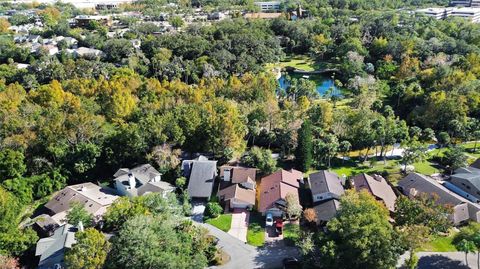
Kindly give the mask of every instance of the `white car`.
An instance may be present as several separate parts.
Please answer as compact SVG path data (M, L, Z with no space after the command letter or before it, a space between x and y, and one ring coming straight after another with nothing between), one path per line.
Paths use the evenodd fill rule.
M273 217L271 213L268 213L266 216L266 225L267 227L272 226L273 226Z

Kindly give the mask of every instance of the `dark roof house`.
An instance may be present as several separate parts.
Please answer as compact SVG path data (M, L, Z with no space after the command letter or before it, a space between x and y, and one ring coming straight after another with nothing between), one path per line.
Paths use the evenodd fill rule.
M430 196L434 196L438 197L438 203L452 206L454 211L450 217L453 223L456 225L460 224L468 220L479 221L480 219L480 205L471 202L446 188L434 179L417 173L411 173L398 182L399 189L406 195L410 197L414 197L423 193Z
M334 173L330 172L326 170L323 170L318 172L310 174L308 177L307 182L312 194L312 198L314 203L326 200L333 199L339 199L341 195L345 193L343 186L341 184L341 179Z
M115 190L108 188L99 186L89 182L80 184L68 186L56 193L54 197L50 201L46 203L45 207L49 210L52 216L57 222L61 222L61 217L66 215L66 213L70 208L71 204L75 202L83 204L87 212L88 212L98 219L105 213L107 209L119 196L117 195Z
M480 198L480 169L475 168L471 166L463 168L456 169L454 173L450 178L450 182L465 192L477 198Z
M335 217L340 206L339 199L346 192L341 184L342 180L335 173L325 170L320 171L316 172L309 175L307 181L307 185L311 191L313 206L317 216L317 224L320 225L324 224L334 217Z
M217 166L216 168L217 161L211 161L202 156L201 156L195 160L188 160L182 162L182 166L183 174L189 179L188 188L188 192L191 198L205 198L209 199L212 193L215 178L217 175Z
M167 182L161 180L161 173L157 171L154 167L149 164L144 164L131 169L125 168L119 169L114 175L115 186L120 195L128 196L132 197L139 196L143 195L147 193L153 193L153 192L165 194L174 191L175 187Z
M385 179L379 175L375 175L371 176L364 173L354 176L353 181L356 191L366 190L370 193L377 199L382 201L385 205L391 212L395 211L395 206L396 196L393 190Z
M71 247L75 242L75 232L78 230L70 224L64 224L55 230L54 234L50 237L40 239L37 243L36 247L35 256L40 256L38 268L41 269L65 268L64 259L65 250Z

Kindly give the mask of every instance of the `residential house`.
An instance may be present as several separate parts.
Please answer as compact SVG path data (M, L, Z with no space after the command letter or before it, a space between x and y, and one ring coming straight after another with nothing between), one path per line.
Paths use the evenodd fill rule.
M339 199L346 192L341 184L342 180L335 173L323 170L309 175L307 181L307 185L311 192L313 207L317 216L317 225L321 225L324 224L334 217L335 217L340 206Z
M196 159L192 160L183 160L181 168L185 177L188 178L188 193L191 198L196 198L209 199L211 196L215 179L217 175L217 161L209 161L205 156L200 156Z
M288 171L282 169L261 179L260 187L258 211L265 215L266 213L270 213L274 216L283 216L286 206L286 196L290 194L298 197L299 182L303 179L303 173L293 169Z
M46 203L45 208L49 210L49 214L57 223L62 224L65 222L65 217L72 203L76 202L77 203L83 204L87 212L93 215L96 221L100 220L107 209L119 196L117 195L115 190L105 187L101 187L92 183L89 182L85 183L69 186L58 192L56 194L50 201Z
M175 187L169 183L161 180L161 173L157 171L154 167L149 164L142 164L131 169L127 168L120 168L114 175L115 179L114 180L116 189L120 195L132 197L139 196L149 193L160 193L164 196L168 193L175 191Z
M78 47L80 48L72 49L67 49L67 52L71 53L75 56L73 57L82 58L100 58L105 56L105 54L103 51L91 48L83 47Z
M417 173L411 173L399 182L398 181L398 186L401 192L411 198L423 194L431 196L435 196L438 198L437 202L441 204L449 205L453 207L453 213L450 218L454 225L458 225L469 220L480 221L480 205L471 202L445 187L434 179Z
M85 27L89 26L92 22L95 22L101 25L108 26L112 26L112 20L110 16L92 15L79 15L74 18L76 27Z
M225 165L220 167L220 173L219 175L222 182L229 182L232 184L239 184L246 188L255 189L256 185L256 178L257 168L249 168L237 166L227 166Z
M480 198L480 169L471 166L463 168L456 169L454 173L450 178L450 183L454 185L459 188L465 192L478 199Z
M343 195L345 191L341 183L341 179L334 173L330 172L326 170L323 170L318 172L310 174L307 180L307 184L312 192L312 197L313 203L315 203L332 199L339 199L341 195Z
M35 256L40 256L39 259L38 269L56 269L65 268L64 258L65 250L72 247L72 245L76 243L75 238L75 232L77 232L77 228L69 224L64 224L56 229L52 236L50 237L40 239L37 243L36 246Z
M238 208L243 209L247 208L250 209L255 205L255 197L256 193L255 189L256 185L256 177L257 169L237 166L229 166L225 165L220 167L220 171L219 175L221 180L220 185L221 190L219 191L218 196L221 202L226 206L226 210Z
M391 212L395 212L395 207L396 195L391 187L385 179L379 175L374 174L373 176L368 175L363 173L352 178L354 186L357 191L365 190L374 196L377 200L382 201L387 208Z
M252 209L255 204L256 190L243 187L239 184L234 184L222 189L218 192L218 196L221 202L222 202L230 209Z

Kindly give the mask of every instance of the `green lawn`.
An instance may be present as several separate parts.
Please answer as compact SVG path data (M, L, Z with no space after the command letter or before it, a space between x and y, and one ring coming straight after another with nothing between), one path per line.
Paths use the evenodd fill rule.
M318 69L318 65L310 57L303 55L296 55L294 56L288 57L283 61L282 61L278 64L282 67L291 67L299 69L306 71L312 71L316 69Z
M286 245L293 246L297 241L299 237L300 229L299 224L289 223L284 225L283 234L284 240L286 244Z
M247 234L247 243L253 246L259 247L264 245L265 238L264 219L259 212L251 212L249 220L249 224Z
M423 245L420 249L420 251L444 252L448 252L457 251L455 247L452 243L453 238L455 234L452 234L448 236L434 236L431 241L428 242Z
M230 229L231 228L232 216L231 214L223 214L213 219L207 219L206 222L207 223L212 225L225 232L228 232Z

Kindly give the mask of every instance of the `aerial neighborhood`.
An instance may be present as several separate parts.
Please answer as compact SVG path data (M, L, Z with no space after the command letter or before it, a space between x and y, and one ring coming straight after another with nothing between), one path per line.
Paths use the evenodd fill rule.
M279 268L357 269L426 268L480 268L480 72L480 0L308 0L252 1L224 0L17 0L0 2L0 269L128 269L160 268L189 269L218 268L230 269Z

